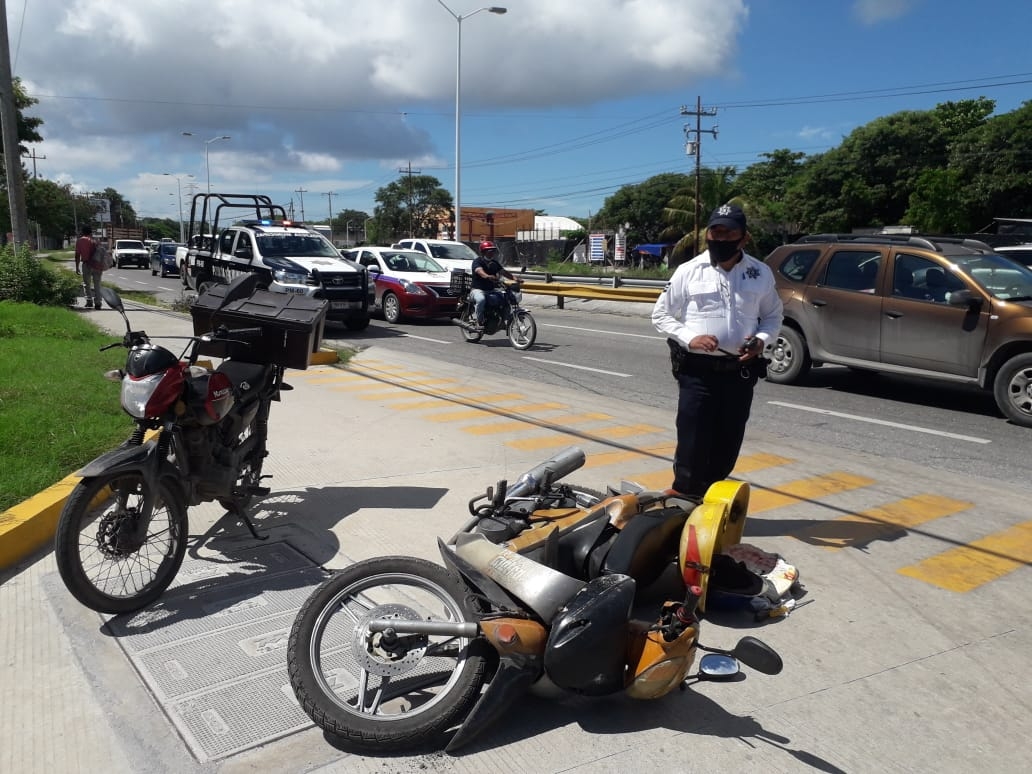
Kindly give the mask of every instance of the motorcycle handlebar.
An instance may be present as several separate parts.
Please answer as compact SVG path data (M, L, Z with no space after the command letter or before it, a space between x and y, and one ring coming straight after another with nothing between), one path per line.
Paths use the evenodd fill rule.
M506 497L523 497L540 492L544 486L550 485L583 466L585 462L585 454L579 447L570 447L541 463L525 473L506 491Z

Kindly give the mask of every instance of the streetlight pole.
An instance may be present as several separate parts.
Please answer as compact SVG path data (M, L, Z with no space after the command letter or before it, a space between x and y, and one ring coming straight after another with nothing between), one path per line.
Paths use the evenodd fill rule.
M507 13L506 7L482 7L466 14L456 14L441 0L436 0L457 21L455 112L455 220L455 241L462 241L461 198L461 49L462 21L480 12L485 11L500 15Z
M178 176L171 173L162 173L166 176L171 176L175 178L177 182L179 213L180 237L180 243L185 243L182 198L182 193L181 178ZM194 177L191 173L185 176L189 178Z
M232 136L226 135L220 135L205 141L205 159L206 167L207 189L207 193L211 194L210 177L209 150L210 143L221 140L230 140ZM195 136L192 132L183 131L182 136Z

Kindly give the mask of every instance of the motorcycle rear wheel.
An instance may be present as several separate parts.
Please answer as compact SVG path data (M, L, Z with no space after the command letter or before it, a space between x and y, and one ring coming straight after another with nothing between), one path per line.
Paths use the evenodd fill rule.
M378 617L461 622L473 620L463 583L439 565L413 557L390 556L358 562L326 581L309 597L295 619L288 644L288 669L292 687L302 708L317 725L356 749L387 751L443 748L451 730L461 724L477 699L487 676L489 646L484 639L439 635L401 635L393 646L380 634L369 633L365 623Z
M476 324L475 309L472 300L464 304L460 318L461 323L472 326ZM478 343L482 338L484 333L470 330L465 327L459 326L465 341L469 343Z
M516 310L508 326L508 336L513 347L518 350L527 350L535 343L537 332L536 322L531 314L524 310Z
M55 558L61 578L72 595L85 606L98 612L116 614L135 611L155 601L173 581L183 561L188 535L187 509L179 491L165 479L159 483L152 518L143 541L137 545L127 535L142 502L147 484L138 473L124 472L85 479L78 484L68 499L59 519L55 543Z

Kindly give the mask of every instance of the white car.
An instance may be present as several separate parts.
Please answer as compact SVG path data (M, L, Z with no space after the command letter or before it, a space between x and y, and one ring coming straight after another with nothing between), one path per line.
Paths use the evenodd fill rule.
M1032 243L1022 243L1022 244L994 247L993 251L1000 255L1011 259L1017 262L1028 266L1032 266Z
M413 250L421 252L431 257L444 268L449 270L459 268L471 273L473 260L477 257L477 253L463 242L433 239L410 239L399 240L392 247L396 249Z
M436 318L455 316L458 298L451 288L451 273L435 260L422 252L382 247L362 247L344 251L346 257L366 267L375 283L375 305L382 313L387 322L394 324L406 317Z
M114 268L121 268L125 265L134 265L139 268L148 269L150 265L150 252L141 240L131 240L117 239L115 243L113 252Z

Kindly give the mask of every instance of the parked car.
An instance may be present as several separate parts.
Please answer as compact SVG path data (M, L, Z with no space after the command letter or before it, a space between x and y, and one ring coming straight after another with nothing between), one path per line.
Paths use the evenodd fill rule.
M173 242L162 241L157 247L156 251L151 256L150 261L150 265L152 276L159 274L163 278L170 274L179 275L179 268L177 262L177 249L179 245Z
M141 240L135 240L117 239L114 246L113 257L116 268L121 268L125 265L133 265L144 269L148 268L150 261L150 253Z
M997 253L1027 266L1032 265L1032 243L1024 243L1016 245L995 247L994 250Z
M345 256L367 267L371 277L375 280L375 306L389 323L396 323L406 317L431 318L455 315L458 297L451 292L450 273L435 260L422 252L381 247L363 247L342 251Z
M984 243L968 239L908 236L833 235L814 235L775 249L767 258L784 305L784 324L777 339L768 349L768 381L788 384L802 380L813 365L840 364L863 370L974 384L993 393L1000 410L1014 423L1032 428L1032 269L1002 257Z
M468 272L472 272L472 262L477 257L477 253L463 242L435 239L403 239L391 246L396 249L413 250L418 251L430 256L447 270L458 268Z

